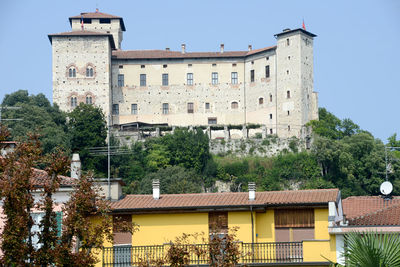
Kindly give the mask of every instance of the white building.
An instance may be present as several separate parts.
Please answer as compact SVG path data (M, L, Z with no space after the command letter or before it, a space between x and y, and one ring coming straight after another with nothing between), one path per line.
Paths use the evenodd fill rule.
M225 125L258 124L266 126L268 134L277 134L281 137L299 136L303 126L311 120L318 119L318 102L317 95L313 90L313 39L315 35L303 29L287 30L274 35L278 41L275 45L253 50L250 44L247 51L225 51L222 43L218 52L189 52L183 43L180 51L164 50L120 50L126 25L121 17L98 12L86 13L69 18L72 30L68 32L48 35L52 44L53 66L53 100L63 111L70 111L81 102L97 105L102 108L106 116L111 115L111 122L115 125L137 122L152 124L167 124L173 126L191 126L215 124Z

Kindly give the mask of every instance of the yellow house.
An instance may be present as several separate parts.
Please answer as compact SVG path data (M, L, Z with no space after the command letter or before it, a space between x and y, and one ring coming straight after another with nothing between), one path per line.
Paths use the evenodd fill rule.
M100 260L97 266L136 266L139 259L162 257L175 238L184 234L203 233L207 238L212 230L213 223L217 222L219 233L226 233L227 229L238 228L236 236L239 241L240 250L252 253L244 255L239 261L247 265L276 266L329 266L329 261L336 262L337 258L335 235L329 233L329 229L339 224L342 218L340 191L337 189L255 192L255 184L249 184L250 192L224 193L176 194L164 195L159 194L159 183L153 181L153 195L127 195L122 199L112 203L112 212L115 219L139 224L139 230L133 234L127 233L121 233L114 229L114 244L105 244L103 251L99 254ZM191 264L198 265L200 260L191 257ZM207 259L202 259L202 264L208 264Z

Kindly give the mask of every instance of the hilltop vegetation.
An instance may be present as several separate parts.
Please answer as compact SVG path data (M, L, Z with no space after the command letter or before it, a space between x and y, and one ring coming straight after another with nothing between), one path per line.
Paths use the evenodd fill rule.
M209 139L200 128L193 131L178 128L174 133L158 138L148 139L144 142L137 142L125 149L130 153L111 157L111 176L123 178L127 185L123 190L127 193L151 193L151 179L160 179L162 193L183 193L215 190L214 185L217 180L228 183L233 191L247 191L247 182L255 181L259 190L309 189L314 188L340 188L344 197L351 195L379 195L379 184L385 180L385 145L349 119L341 120L323 108L319 109L320 120L309 123L315 134L311 150L291 149L296 152L285 151L275 157L258 157L250 156L239 158L232 156L216 156L209 153ZM24 138L28 131L39 131L45 144L45 154L51 151L59 144L68 150L80 153L84 170L93 169L98 177L106 177L107 167L105 156L95 157L89 154L88 147L105 146L106 130L104 116L98 108L82 104L69 114L62 113L55 104L53 107L43 95L29 96L27 91L19 91L5 97L2 105L15 106L23 106L21 110L4 111L4 117L23 118L23 121L8 122L14 139ZM388 151L389 166L388 177L394 185L394 194L400 194L400 152ZM388 146L400 148L400 142L395 134L388 138ZM118 145L117 141L112 138L111 145Z

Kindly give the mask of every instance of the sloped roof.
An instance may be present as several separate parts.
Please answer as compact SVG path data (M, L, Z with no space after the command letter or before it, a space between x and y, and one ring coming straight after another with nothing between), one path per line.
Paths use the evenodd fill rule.
M78 31L63 32L61 33L49 34L48 37L51 43L52 43L52 37L63 36L105 36L109 38L111 45L112 48L115 49L115 43L112 34L99 32L89 31L84 30L80 30Z
M50 178L47 172L46 171L34 168L33 169L33 176L31 180L32 180L33 185L39 187L43 186L46 181ZM59 175L58 177L60 178L60 186L64 187L65 186L72 186L76 184L76 179L66 176Z
M277 46L273 46L249 51L224 51L223 53L219 52L187 52L183 53L179 51L155 50L116 50L112 52L113 58L120 59L156 59L173 58L177 59L190 58L226 58L233 57L235 58L244 57L266 51L275 49Z
M336 202L339 193L339 189L318 189L314 190L280 191L256 192L255 200L249 201L248 196L248 192L228 193L209 193L187 194L169 194L161 195L159 200L155 200L152 195L127 195L124 199L111 203L111 208L115 211L132 210L130 211L139 210L176 209L188 209L221 207L225 208L234 207L286 205L326 205L330 202Z
M343 208L343 212L346 216L347 219L351 219L368 214L370 214L389 207L400 204L400 196L396 196L389 200L385 200L379 196L354 196L346 198L342 202Z
M388 207L357 217L349 219L349 225L354 226L400 226L400 203L398 203Z
M124 31L126 31L123 19L121 17L109 14L100 12L84 12L79 15L69 17L70 24L72 24L72 19L81 19L83 16L83 18L98 19L104 18L113 19L118 19L120 20L121 28Z

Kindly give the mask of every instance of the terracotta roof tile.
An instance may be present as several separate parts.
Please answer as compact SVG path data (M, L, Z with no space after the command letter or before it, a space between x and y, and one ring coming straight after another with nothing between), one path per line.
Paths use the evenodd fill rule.
M119 19L121 24L121 28L124 32L126 30L125 27L123 20L123 18L121 17L109 14L100 12L84 12L79 15L69 17L70 24L72 23L72 19L81 19L81 17L91 19L98 19L104 18L115 19Z
M34 168L33 169L33 173L32 182L34 186L39 186L37 187L43 186L43 185L49 178L49 177L46 171ZM76 184L76 180L73 178L65 176L59 175L58 177L60 178L61 182L60 181L60 186L71 186Z
M174 209L197 208L201 207L205 208L220 207L246 206L255 205L278 205L303 204L307 205L318 204L326 204L331 201L336 201L339 193L339 189L318 189L316 190L281 191L256 192L256 197L254 201L248 201L248 192L232 193L210 193L188 194L171 194L161 195L159 200L153 199L152 195L128 195L123 199L111 204L112 210L135 210L158 209Z
M395 205L400 204L400 197L398 196L393 197L393 199L388 201L384 201L380 196L353 196L347 198L342 201L343 208L343 212L346 216L347 219L351 219L357 217L375 212L382 209Z
M112 52L113 57L117 59L150 59L173 58L214 58L239 57L243 57L255 54L274 49L277 47L272 45L271 47L267 47L250 51L226 51L222 53L220 52L188 52L182 53L179 51L155 50L116 50Z

